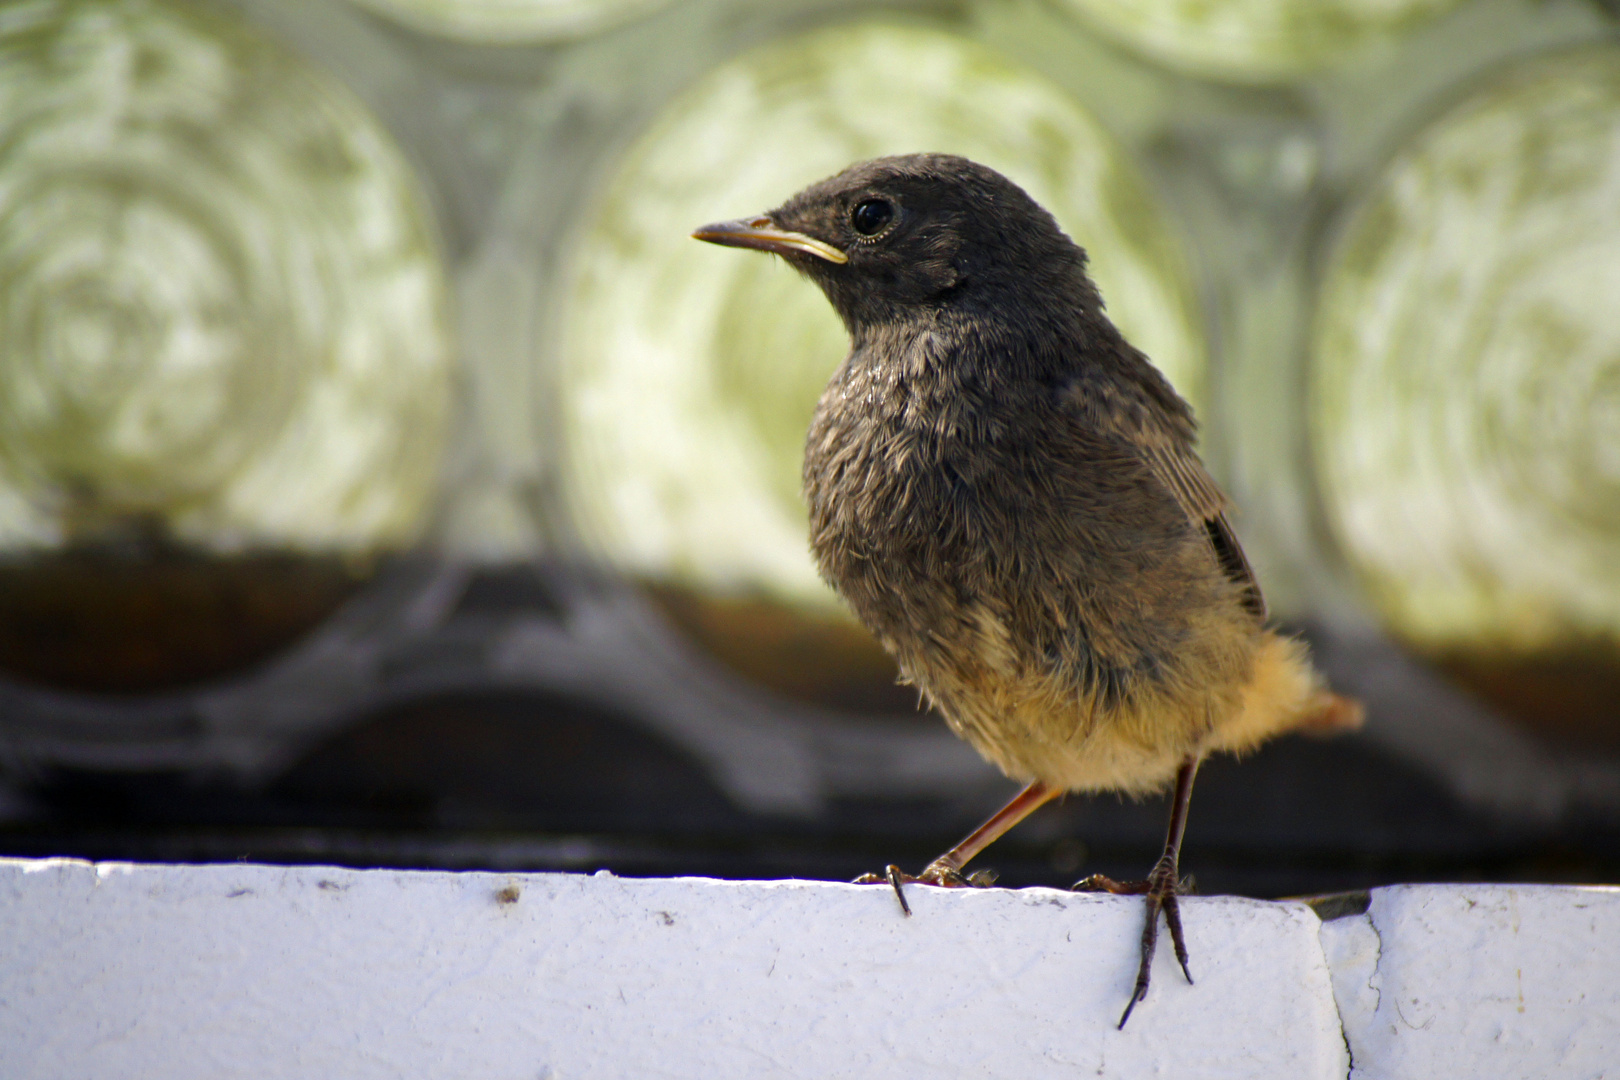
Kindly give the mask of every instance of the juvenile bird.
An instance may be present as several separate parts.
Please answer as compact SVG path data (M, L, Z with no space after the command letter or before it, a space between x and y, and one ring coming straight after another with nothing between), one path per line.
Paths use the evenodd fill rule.
M902 882L961 885L966 862L1036 808L1065 791L1148 793L1175 784L1164 854L1143 882L1119 882L1095 875L1075 887L1146 895L1148 908L1136 983L1119 1026L1146 995L1161 909L1184 974L1191 980L1177 903L1179 852L1195 770L1209 752L1247 750L1289 729L1349 727L1360 721L1359 705L1327 691L1298 643L1267 629L1261 591L1225 515L1228 502L1194 451L1192 410L1107 318L1084 253L1028 194L999 173L958 156L919 154L860 162L759 216L704 226L694 238L779 254L821 288L849 331L852 348L821 397L808 435L803 477L818 568L960 737L1025 788L1004 809L915 877L889 866L886 876L908 914Z

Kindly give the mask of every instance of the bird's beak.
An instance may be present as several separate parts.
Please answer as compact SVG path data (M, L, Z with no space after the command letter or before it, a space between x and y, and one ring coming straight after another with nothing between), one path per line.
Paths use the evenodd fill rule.
M780 229L765 215L706 225L691 233L693 238L721 245L753 249L783 254L793 251L808 253L835 264L843 264L849 262L846 253L830 244L802 233Z

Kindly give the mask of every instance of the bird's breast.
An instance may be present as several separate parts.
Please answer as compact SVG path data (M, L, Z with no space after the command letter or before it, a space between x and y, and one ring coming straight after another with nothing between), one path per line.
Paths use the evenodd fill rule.
M972 444L964 421L947 410L925 408L909 395L828 393L818 411L807 442L803 485L812 520L812 545L852 545L869 555L910 551L942 540L979 515L979 481L986 470L994 471L995 447Z

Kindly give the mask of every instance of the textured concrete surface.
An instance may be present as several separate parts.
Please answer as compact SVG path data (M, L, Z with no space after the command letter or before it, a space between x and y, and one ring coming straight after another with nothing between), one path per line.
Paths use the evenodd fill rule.
M1488 1076L1498 1080L1620 1077L1620 888L1477 886L1405 886L1374 890L1366 914L1325 922L1321 935L1353 1060L1352 1080L1390 1080L1409 1077Z
M1372 1077L1457 1075L1601 1077L1620 1056L1614 971L1620 970L1620 891L1475 887L1379 890L1366 910L1324 923L1304 904L1193 897L1183 907L1197 985L1187 986L1164 948L1151 994L1122 1033L1113 1028L1130 988L1142 912L1139 900L1044 890L910 890L916 917L905 920L883 888L791 881L634 880L605 876L368 871L247 865L178 866L3 860L0 864L0 1077L233 1077L748 1077L1347 1077Z

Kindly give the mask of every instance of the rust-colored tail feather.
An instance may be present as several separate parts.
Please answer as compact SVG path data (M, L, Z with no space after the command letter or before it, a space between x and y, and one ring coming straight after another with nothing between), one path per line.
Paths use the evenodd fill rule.
M1321 737L1331 737L1360 729L1365 721L1365 708L1359 700L1323 690L1314 703L1314 707L1300 723L1298 729L1301 733Z

